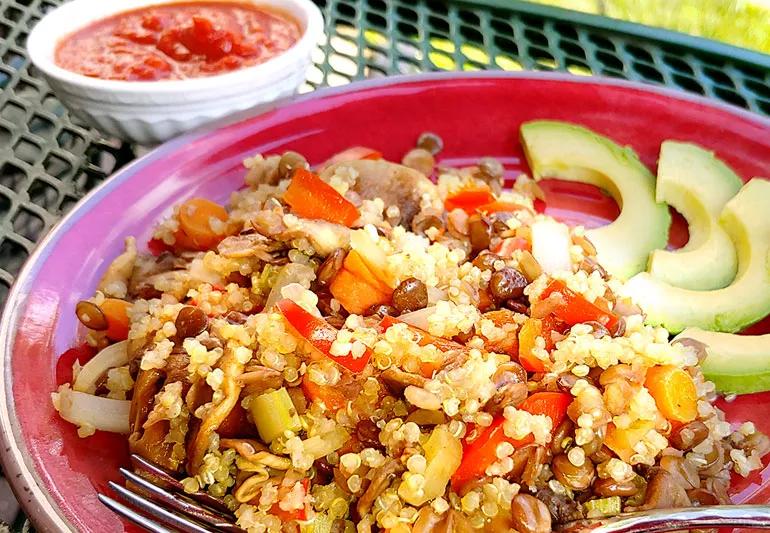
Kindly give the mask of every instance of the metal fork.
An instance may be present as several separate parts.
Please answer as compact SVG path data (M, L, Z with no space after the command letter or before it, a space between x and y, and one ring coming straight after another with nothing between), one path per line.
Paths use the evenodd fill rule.
M135 454L130 457L135 469L157 479L156 483L123 467L119 470L131 488L109 481L110 488L124 500L134 506L140 513L108 496L99 493L99 500L119 515L155 533L170 533L177 531L200 533L221 531L226 532L244 532L235 523L235 518L221 501L203 492L192 494L184 493L181 483L170 473L158 465ZM582 520L568 523L558 529L559 533L648 533L672 531L694 528L745 527L770 529L770 505L721 505L670 509L662 509L623 514L609 518Z
M99 500L114 512L154 533L172 533L176 531L203 533L218 531L243 533L242 529L235 525L235 517L220 500L202 492L190 494L184 492L182 485L171 473L158 465L133 453L130 458L135 469L151 477L155 482L126 468L119 468L120 473L127 480L127 487L113 482L107 483L118 496L138 509L141 513L104 494L98 494ZM161 522L154 520L145 515L150 515Z

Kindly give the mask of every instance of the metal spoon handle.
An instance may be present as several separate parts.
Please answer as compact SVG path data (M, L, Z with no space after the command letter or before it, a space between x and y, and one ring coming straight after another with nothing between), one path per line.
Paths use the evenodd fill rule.
M648 533L674 531L692 528L747 527L766 529L770 529L770 505L720 505L714 506L693 507L672 509L663 509L624 514L609 518L583 522L568 526L567 530L572 532L611 533L632 533L643 532Z

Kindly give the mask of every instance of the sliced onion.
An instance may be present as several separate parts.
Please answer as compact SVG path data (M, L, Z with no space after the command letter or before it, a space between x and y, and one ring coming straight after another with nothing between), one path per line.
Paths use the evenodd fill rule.
M568 227L565 225L552 220L541 220L532 224L532 254L545 272L549 274L560 271L570 271L572 267L570 254L571 240Z
M98 430L125 434L129 433L129 414L131 401L125 400L119 400L101 397L72 390L66 385L59 389L59 392L54 394L54 404L63 419L80 427L91 427Z
M419 310L403 314L398 317L399 320L413 326L427 331L429 328L429 322L428 320L431 315L436 312L436 306L431 306Z
M81 368L73 384L73 390L89 394L93 394L96 389L97 383L108 370L128 364L128 350L127 352L128 341L121 341L103 349L87 363Z
M428 300L431 304L435 304L437 302L442 300L446 300L448 296L446 289L441 289L437 287L427 287Z

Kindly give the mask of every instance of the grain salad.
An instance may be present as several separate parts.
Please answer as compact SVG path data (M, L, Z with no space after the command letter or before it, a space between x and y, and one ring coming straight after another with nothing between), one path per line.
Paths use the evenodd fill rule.
M52 395L55 408L85 439L99 430L125 433L130 450L172 472L189 493L206 492L230 508L239 526L249 532L497 532L544 533L571 521L645 509L727 503L731 472L744 476L761 467L770 442L751 422L732 427L714 404L717 394L698 368L705 351L696 341L672 342L667 330L647 324L643 313L624 293L624 283L606 273L582 227L569 227L542 213L543 191L524 174L505 190L503 165L489 157L465 168L443 168L435 163L443 142L434 134L424 134L398 165L375 151L357 146L312 169L302 154L256 155L245 160L245 188L232 193L226 206L199 197L184 201L156 226L147 251L129 236L123 253L110 264L95 293L79 302L76 311L94 355L76 362L72 380Z

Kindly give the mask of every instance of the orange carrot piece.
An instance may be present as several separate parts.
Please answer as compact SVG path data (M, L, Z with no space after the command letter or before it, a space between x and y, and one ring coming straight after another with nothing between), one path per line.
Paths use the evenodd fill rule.
M684 370L672 365L660 365L649 369L646 376L645 385L655 400L657 406L662 415L669 420L686 423L694 420L698 415L697 404L698 397L693 378Z
M299 168L295 172L291 182L283 196L283 200L290 205L294 213L302 217L312 219L320 219L350 227L354 224L360 215L356 207L317 175L307 170Z
M494 196L488 187L480 187L465 188L447 197L444 203L446 211L451 211L457 208L463 209L467 214L473 214L481 206L490 204L495 201Z
M519 342L518 351L519 363L523 366L525 370L532 372L544 372L546 369L544 361L534 355L533 351L536 346L536 338L543 335L543 324L542 320L533 318L528 318L524 323L519 333Z
M121 341L127 339L129 328L129 320L127 310L131 304L124 300L113 298L108 298L99 306L106 318L108 325L106 332L108 338L115 341Z
M343 265L346 270L355 275L361 277L363 281L377 289L380 292L390 295L392 295L393 290L376 276L368 266L361 255L355 250L351 250L346 257Z
M225 223L228 219L228 213L222 206L204 198L194 198L185 202L180 206L179 215L180 228L176 235L177 243L182 248L197 250L206 250L216 245L224 236L215 231L211 226L212 218Z
M391 299L390 294L381 291L353 273L344 268L337 273L329 287L331 293L349 313L361 314L373 305L389 303Z

